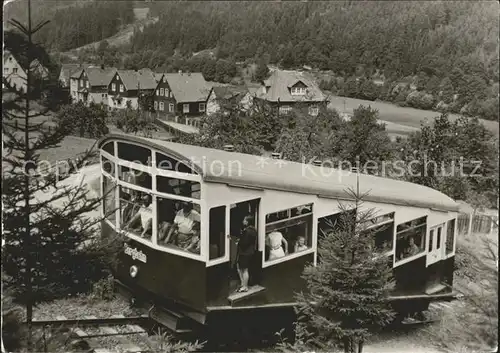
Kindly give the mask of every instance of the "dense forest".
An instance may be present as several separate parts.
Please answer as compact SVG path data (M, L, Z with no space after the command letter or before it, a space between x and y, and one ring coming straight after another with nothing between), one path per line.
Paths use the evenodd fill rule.
M46 1L32 0L32 13L35 24L41 21L50 20L50 23L35 35L35 40L41 44L49 51L64 51L75 48L110 37L119 31L121 27L134 21L134 2L114 0L100 1L50 0ZM22 0L10 3L5 12L8 19L14 18L24 23L27 16L27 0Z
M334 79L323 83L323 88L342 95L366 99L380 99L420 108L467 113L493 119L498 117L498 88L499 72L498 49L498 5L493 2L348 2L203 2L162 3L153 5L152 10L161 20L134 34L130 50L133 55L128 59L138 66L145 65L162 66L175 53L187 58L193 53L213 48L216 58L235 62L264 60L288 68L297 68L306 65L323 70L332 70ZM363 77L374 78L374 74L387 83L385 87L376 87L371 80L363 83ZM403 82L409 85L397 85Z

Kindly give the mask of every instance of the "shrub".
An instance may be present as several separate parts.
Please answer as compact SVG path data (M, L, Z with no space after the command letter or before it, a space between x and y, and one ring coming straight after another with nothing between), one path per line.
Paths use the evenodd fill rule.
M426 93L423 91L416 91L409 94L406 99L406 102L409 106L420 109L432 109L434 105L434 97L430 94Z
M114 295L114 280L113 276L109 275L108 277L100 279L100 280L93 284L92 289L91 297L95 299L104 300L110 301L109 300L113 299Z

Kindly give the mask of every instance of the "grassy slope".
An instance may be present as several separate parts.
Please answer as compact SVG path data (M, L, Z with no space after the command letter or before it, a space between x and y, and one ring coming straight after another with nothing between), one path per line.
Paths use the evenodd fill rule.
M371 106L371 107L379 110L380 115L380 119L388 122L416 128L420 128L421 123L426 119L431 121L442 113L436 112L396 106L390 103L369 101L358 99L344 97L332 96L329 106L330 108L334 108L341 112L344 112L344 101L345 103L345 112L350 113L360 105ZM499 126L498 122L481 119L482 123L497 136L499 136ZM455 114L449 114L451 120L456 120L459 116ZM387 126L388 130L390 131L390 126Z

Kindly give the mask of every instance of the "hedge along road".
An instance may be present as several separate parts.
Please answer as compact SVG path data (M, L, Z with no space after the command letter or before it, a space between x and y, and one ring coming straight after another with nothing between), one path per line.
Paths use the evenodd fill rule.
M430 111L404 107L400 107L390 103L364 100L352 98L336 96L331 96L329 105L327 106L331 109L336 109L337 111L352 114L354 109L358 108L360 105L369 106L379 111L379 116L380 120L415 128L420 128L422 123L426 118L430 123L436 117L440 116L441 112ZM498 121L495 121L480 119L484 126L494 134L499 137L499 125ZM453 114L449 114L450 120L454 121L458 119L461 115ZM387 129L391 132L391 126L387 125ZM345 103L345 110L344 107L344 101Z

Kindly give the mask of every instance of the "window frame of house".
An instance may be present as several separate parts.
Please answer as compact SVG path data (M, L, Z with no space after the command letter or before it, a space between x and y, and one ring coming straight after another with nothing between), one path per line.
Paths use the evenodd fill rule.
M113 83L111 85L111 91L116 91L116 85L117 84Z
M165 87L164 96L168 98L169 96L169 90L170 89L166 88Z
M283 105L285 106L280 106L279 109L279 113L282 114L288 114L292 111L292 107L288 105Z
M183 113L189 113L190 111L189 107L189 103L186 104L185 102L183 105ZM186 108L187 106L187 110Z
M206 110L206 103L199 103L199 112L205 112Z
M160 96L164 96L164 88L160 88Z
M119 92L123 93L124 91L124 85L122 84L120 84L119 88Z
M306 88L302 87L292 87L291 90L291 95L305 95L306 91Z
M306 225L306 241L307 249L297 252L293 252L279 258L271 260L266 259L266 251L262 251L262 269L271 266L303 256L316 253L317 245L314 236L315 229L314 222L314 203L312 203L303 204L283 210L266 214L264 221L265 222L264 243L265 245L267 242L267 235L274 231L278 231L289 228L302 225ZM301 208L310 210L305 213L300 213L296 215L292 215L292 210L299 209ZM277 220L267 220L272 215L284 216ZM289 248L295 245L290 243L292 240L286 239L285 234L282 233L283 237L287 240Z
M309 115L314 116L318 116L319 112L319 107L315 106L310 106L309 109Z
M157 96L161 95L159 93L159 89L157 89L156 92L156 96Z
M164 111L164 102L159 102L159 109L160 111Z
M169 103L168 112L172 113L176 112L175 111L174 107L175 108L173 103Z
M86 88L89 88L89 82L87 79L86 84Z
M154 110L158 110L158 101L154 101Z
M79 84L82 88L84 85L83 79L81 79L79 80Z

